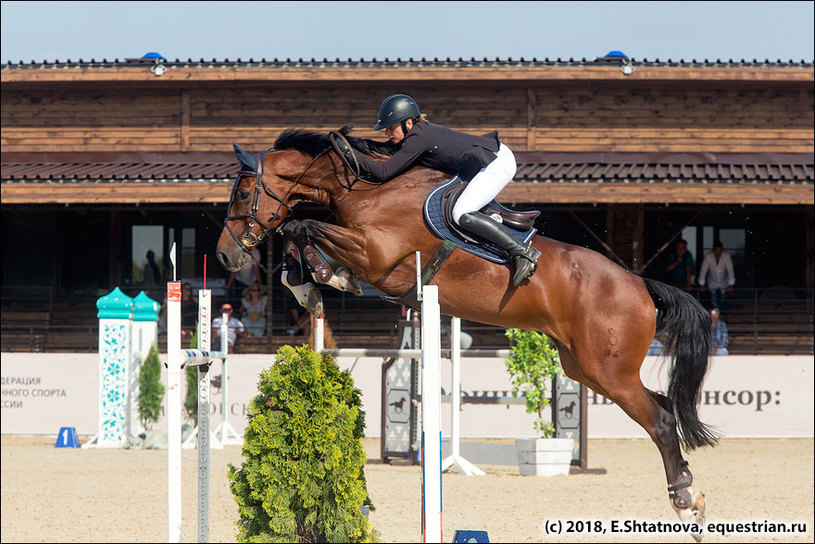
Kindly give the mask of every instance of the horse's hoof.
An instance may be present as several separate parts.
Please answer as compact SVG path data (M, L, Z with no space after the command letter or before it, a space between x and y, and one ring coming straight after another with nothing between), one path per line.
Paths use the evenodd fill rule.
M672 503L673 508L682 522L687 523L695 523L700 531L691 531L690 534L696 542L701 542L703 537L706 515L705 516L706 502L705 495L700 491L690 487L686 488L690 493L691 497L691 506L686 508L678 508Z
M334 274L334 276L327 284L341 291L350 292L356 295L362 295L363 291L357 277L351 271L344 267L340 266Z

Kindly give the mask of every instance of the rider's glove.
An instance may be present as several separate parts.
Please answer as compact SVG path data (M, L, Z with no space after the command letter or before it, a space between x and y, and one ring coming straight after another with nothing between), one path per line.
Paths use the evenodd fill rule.
M351 153L351 149L345 140L339 139L336 142L337 147L342 153L346 158Z

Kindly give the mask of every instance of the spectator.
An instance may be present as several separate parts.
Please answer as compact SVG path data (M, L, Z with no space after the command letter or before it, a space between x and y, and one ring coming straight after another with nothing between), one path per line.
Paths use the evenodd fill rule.
M711 252L707 254L703 260L698 280L699 287L700 291L710 290L711 305L723 312L725 303L725 294L733 291L733 287L735 283L734 269L730 255L723 250L722 242L716 241Z
M155 252L149 249L146 254L146 262L144 267L142 284L143 284L145 293L151 298L158 301L163 294L165 286L163 284L163 277L158 264L155 259Z
M729 354L727 346L728 346L729 340L728 330L725 322L720 319L720 313L719 309L714 307L710 310L711 324L711 355L727 355Z
M249 334L258 337L264 336L266 331L266 322L265 313L267 302L267 297L265 294L265 287L256 282L252 282L248 287L243 290L243 297L241 303L241 319Z
M242 322L233 316L233 308L230 303L223 303L220 309L220 315L214 319L212 324L213 330L217 331L218 337L221 338L221 327L223 314L227 314L228 339L227 337L228 346L228 350L232 352L238 336L247 336L248 334ZM221 348L220 345L216 347Z
M674 249L668 256L668 261L667 270L669 274L670 284L681 289L690 290L691 286L691 277L694 266L694 261L692 255L687 250L687 241L681 238L676 244Z
M259 266L260 258L260 253L257 249L253 249L251 253L252 260L236 272L231 272L224 286L228 300L233 304L239 305L241 301L241 295L243 290L255 281L262 285L263 283Z
M651 344L647 353L647 356L659 356L663 354L664 348L664 337L661 333L657 332Z

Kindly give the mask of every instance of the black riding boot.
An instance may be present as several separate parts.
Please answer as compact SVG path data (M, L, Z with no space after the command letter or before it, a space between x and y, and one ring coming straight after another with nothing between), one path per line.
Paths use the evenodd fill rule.
M464 230L488 241L505 250L514 263L515 271L513 278L513 285L517 286L526 278L532 275L537 267L537 261L541 254L538 250L531 246L522 244L510 234L505 226L493 220L480 212L462 214L459 224Z

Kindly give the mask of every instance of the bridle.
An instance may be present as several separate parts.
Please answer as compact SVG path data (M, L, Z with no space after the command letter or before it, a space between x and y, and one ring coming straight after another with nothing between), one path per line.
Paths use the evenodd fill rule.
M238 173L232 189L227 215L224 224L226 229L241 249L246 253L251 255L251 250L265 239L273 229L271 226L276 220L284 218L280 210L285 207L288 213L293 213L293 207L286 202L288 196L318 159L332 149L336 152L344 166L353 174L354 179L346 186L341 184L345 189L350 190L357 181L373 185L378 185L382 183L372 182L364 179L361 175L361 170L355 156L351 154L354 162L353 167L349 160L337 147L337 139L341 139L350 147L344 135L338 131L331 131L328 136L332 145L326 148L315 156L302 172L293 180L291 185L281 198L266 183L263 178L263 161L265 153L257 153L257 171L241 169ZM251 213L232 216L231 211L240 182L243 177L256 177ZM265 224L258 217L261 188L269 196L278 202L278 206L274 213L269 220L270 225ZM248 219L247 231L239 237L229 226L229 221ZM261 229L260 235L253 234L253 229L256 223Z
M258 166L256 171L242 169L238 173L232 189L227 215L224 224L226 229L241 249L246 253L251 255L251 250L266 238L273 229L272 224L279 219L283 218L281 211L284 206L288 213L293 213L292 206L286 202L288 196L316 161L331 148L327 148L316 155L303 171L292 183L286 192L280 197L267 185L263 177L263 161L265 153L261 152L257 156L257 162ZM240 182L245 177L256 177L251 213L232 216L231 211ZM268 226L258 218L258 212L261 192L261 188L269 196L278 202L278 207L270 218ZM248 219L247 230L239 238L229 225L229 221ZM253 230L256 223L261 229L260 235L256 235Z

